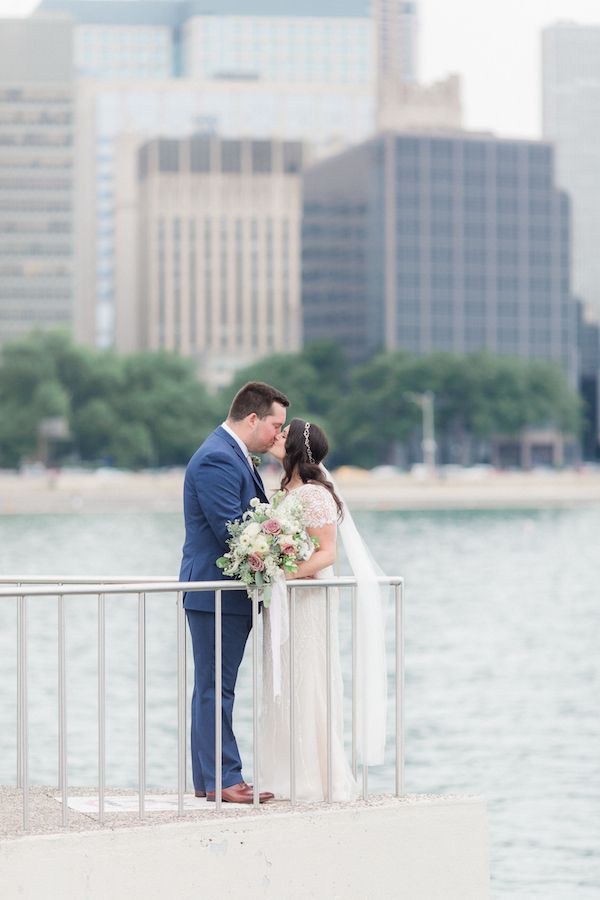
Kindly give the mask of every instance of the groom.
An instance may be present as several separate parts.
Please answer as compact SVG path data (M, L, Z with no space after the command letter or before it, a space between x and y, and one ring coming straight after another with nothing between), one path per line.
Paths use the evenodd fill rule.
M184 511L186 531L179 581L217 581L224 578L215 561L227 550L227 522L240 519L254 497L266 502L264 486L252 460L251 452L264 453L272 447L285 422L288 398L279 391L263 382L249 382L234 397L226 421L207 438L190 460L186 472L184 486ZM214 592L186 592L184 602L193 645L195 677L192 701L191 750L195 795L215 800L215 701L215 611ZM252 605L245 590L222 592L222 801L252 804L253 790L242 780L242 766L232 724L234 693L238 670L252 623ZM273 794L260 793L260 802L272 799Z

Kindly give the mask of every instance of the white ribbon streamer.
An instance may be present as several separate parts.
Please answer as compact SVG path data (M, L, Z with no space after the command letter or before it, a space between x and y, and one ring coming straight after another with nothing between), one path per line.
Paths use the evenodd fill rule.
M270 633L273 668L273 695L275 700L281 696L281 646L289 639L289 613L287 599L286 581L284 575L278 571L271 584L271 599L269 609Z

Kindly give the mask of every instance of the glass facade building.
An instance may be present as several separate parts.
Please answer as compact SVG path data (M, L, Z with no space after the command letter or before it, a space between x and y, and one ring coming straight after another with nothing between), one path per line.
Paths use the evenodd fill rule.
M36 328L71 327L73 323L73 182L74 103L71 67L72 28L70 22L38 20L3 20L0 27L0 343L15 339Z
M248 79L279 83L315 83L370 84L392 80L414 85L418 79L418 3L414 0L321 0L306 0L300 5L289 0L223 0L214 8L199 0L42 0L38 11L68 13L75 22L75 64L78 75L103 78L184 77L202 80L221 79Z
M117 79L146 78L150 80L162 80L171 77L173 69L173 49L170 30L166 28L149 26L111 26L83 25L76 28L74 49L76 70L80 77Z
M396 135L389 132L311 168L304 177L303 266L302 304L305 340L333 336L356 362L383 350L402 348L418 353L441 351L466 353L485 349L500 354L557 361L575 386L577 377L577 322L570 277L570 206L567 196L555 187L553 147L541 142L501 140L486 136Z
M379 77L383 80L392 79L407 83L415 83L418 79L418 4L412 0L371 0L376 24L377 53Z
M598 230L600 223L600 161L598 149L600 145L600 26L584 26L573 23L564 23L545 29L542 36L543 96L543 136L556 145L557 181L570 195L573 207L573 282L575 294L586 304L591 304L600 316L600 255L598 251Z
M73 21L73 59L75 72L79 77L116 79L147 78L155 81L179 75L179 26L187 4L176 0L89 0L42 0L36 10L38 14L67 14Z
M228 0L213 7L200 0L43 0L38 11L68 13L75 22L75 62L77 74L87 77L112 78L143 78L188 77L204 80L225 78L262 80L270 82L322 82L356 84L372 83L375 76L374 23L367 0L350 0L346 2L306 0L300 6L287 0ZM407 37L398 38L404 54ZM414 7L414 2L400 5Z
M592 460L600 458L600 327L596 318L589 315L590 310L584 308L582 304L578 304L579 387L579 391L584 403L584 426L582 436L582 448L584 458Z
M294 17L249 15L241 16L206 15L191 18L183 28L182 69L187 77L204 79L239 78L259 81L354 84L373 84L375 72L373 21L366 17L356 17L306 16L295 13Z

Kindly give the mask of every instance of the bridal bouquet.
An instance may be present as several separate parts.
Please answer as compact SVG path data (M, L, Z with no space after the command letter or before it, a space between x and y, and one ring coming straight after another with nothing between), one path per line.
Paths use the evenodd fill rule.
M223 570L223 574L243 582L248 587L261 587L264 607L269 607L271 599L271 586L275 581L283 578L286 572L293 573L297 570L298 562L309 558L313 548L318 546L318 539L308 537L303 522L304 511L301 501L293 497L287 497L287 502L280 508L285 492L279 491L269 503L262 503L257 499L251 500L250 509L243 514L242 519L226 523L230 536L228 543L229 550L215 562Z

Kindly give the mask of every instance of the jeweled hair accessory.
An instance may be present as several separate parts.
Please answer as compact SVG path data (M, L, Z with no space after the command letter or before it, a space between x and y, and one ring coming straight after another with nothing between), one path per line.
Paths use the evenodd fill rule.
M304 441L306 448L309 461L311 464L315 463L311 450L309 440L310 427L310 423L306 421L304 429Z

